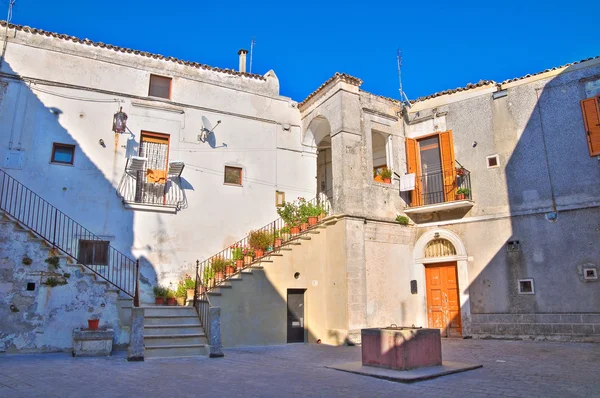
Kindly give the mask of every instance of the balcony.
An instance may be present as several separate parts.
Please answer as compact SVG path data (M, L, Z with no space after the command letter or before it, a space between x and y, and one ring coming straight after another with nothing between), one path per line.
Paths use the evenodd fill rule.
M447 170L419 175L415 176L415 186L406 199L409 206L404 212L408 214L419 214L439 212L445 212L457 210L468 211L473 205L470 176L470 172L461 167L454 170Z
M130 157L127 162L124 174L117 190L117 196L121 198L125 208L136 210L144 210L174 213L187 207L187 200L185 191L182 187L181 174L185 165L180 162L170 162L164 178L157 180L160 182L153 182L147 176L146 159L139 157Z

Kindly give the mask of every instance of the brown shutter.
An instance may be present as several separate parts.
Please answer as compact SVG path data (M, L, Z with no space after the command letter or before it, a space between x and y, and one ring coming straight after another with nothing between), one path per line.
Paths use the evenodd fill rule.
M446 197L446 201L451 201L455 200L456 190L456 173L455 166L454 149L452 133L450 130L439 134L440 148L442 164L444 185L444 189Z
M588 143L590 156L596 156L600 155L600 107L598 101L599 97L586 99L581 101L581 105Z
M413 207L422 205L421 184L421 180L419 163L418 148L416 139L406 138L406 150L407 168L408 174L416 174L415 183L415 188L412 193L411 200L411 206Z

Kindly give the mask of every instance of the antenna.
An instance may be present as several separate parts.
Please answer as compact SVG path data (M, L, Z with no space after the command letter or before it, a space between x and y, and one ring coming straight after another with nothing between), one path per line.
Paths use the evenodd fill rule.
M253 50L254 46L256 43L255 37L253 37L251 41L250 52L250 58L249 73L252 73L252 68Z
M398 75L399 82L399 86L400 102L404 103L404 101L409 108L410 106L410 102L403 90L402 76L401 72L402 60L402 53L401 49L398 49L397 52Z
M9 4L7 18L6 20L5 37L3 45L2 52L0 56L0 65L1 67L5 55L8 38L8 30L9 24L12 19L13 9L13 7L16 2L16 0L9 0L8 2Z

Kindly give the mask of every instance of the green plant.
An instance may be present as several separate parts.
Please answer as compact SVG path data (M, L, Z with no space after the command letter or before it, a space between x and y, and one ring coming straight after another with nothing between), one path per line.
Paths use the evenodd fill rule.
M232 257L234 261L241 260L243 259L243 250L241 246L235 245L232 249Z
M25 265L30 265L32 264L32 260L28 255L24 255L22 259L22 264Z
M283 234L290 234L290 227L286 226L282 228L281 227L280 233Z
M48 277L44 283L46 285L50 287L65 285L67 284L67 281L65 280L59 280L58 278L54 277Z
M273 242L273 235L266 231L259 230L255 231L251 231L249 235L248 240L249 246L255 249L262 250L266 250L270 247Z
M298 209L298 205L293 202L284 202L283 206L278 208L277 211L278 215L283 219L285 223L291 226L297 226L299 220Z
M213 279L215 275L215 273L211 267L206 267L203 272L202 281L203 284L207 285L209 281Z
M168 289L160 285L157 285L153 287L153 290L155 297L165 297Z
M224 271L226 266L230 264L230 261L225 259L221 256L217 256L212 259L211 263L211 267L212 269L215 273Z
M392 178L392 170L386 167L383 167L381 170L380 175L383 180L390 179Z
M466 188L460 188L457 190L457 194L464 194L465 196L469 196L470 192L470 189Z
M400 224L405 226L409 224L409 220L408 217L400 215L399 214L396 218L396 221Z
M184 280L179 283L182 284L183 284L184 288L187 289L195 289L196 283L195 278L192 278L192 276L188 274L186 274Z
M249 256L251 257L255 257L255 253L254 248L245 246L242 250L243 257Z
M176 296L176 291L175 291L172 289L167 289L166 292L166 298L175 298Z
M44 261L48 264L56 269L57 269L61 268L59 264L60 260L58 256L50 256Z
M176 292L176 297L186 297L187 295L186 288L184 284L180 282L178 285Z
M70 273L63 273L63 277L66 279L69 279L71 275Z

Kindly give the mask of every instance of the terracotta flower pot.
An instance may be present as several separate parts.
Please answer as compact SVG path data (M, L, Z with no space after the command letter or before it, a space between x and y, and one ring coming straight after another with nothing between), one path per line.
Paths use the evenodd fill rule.
M175 306L176 304L176 299L174 298L167 298L167 305L170 306Z
M184 297L177 297L176 300L178 306L184 306L185 304L186 298Z
M91 330L97 330L99 326L99 319L89 319L88 322L88 328Z
M260 249L255 249L255 258L259 258L263 256L264 254L264 250Z
M225 273L228 276L230 276L234 274L235 272L235 267L233 266L226 266Z
M318 217L314 216L310 216L309 218L308 216L308 224L309 226L313 226L317 224L318 222Z
M465 199L465 195L463 194L457 194L456 197L457 200L463 200Z
M189 300L193 300L194 298L194 293L195 289L186 289L186 299Z
M318 217L318 221L322 221L326 216L326 214L325 213L321 213Z
M281 247L283 241L282 238L275 238L274 242L274 246L275 248L280 247Z
M243 268L244 264L244 260L243 259L241 260L236 260L235 263L237 269L239 270Z
M300 233L300 228L296 226L290 228L291 235L296 235Z
M383 182L387 184L391 184L391 178L387 179L383 179Z
M300 231L304 231L308 229L308 223L301 223L300 226Z
M245 265L250 265L254 260L255 259L251 256L244 256L244 260L243 260Z
M217 281L218 282L223 280L224 278L224 272L222 271L218 271L216 272L215 273L215 281Z
M164 298L162 297L155 297L155 305L164 305Z

